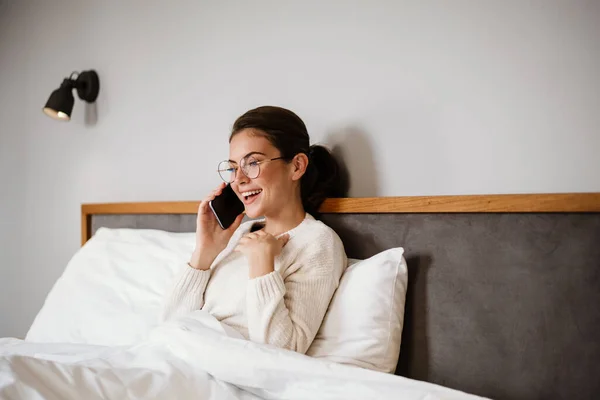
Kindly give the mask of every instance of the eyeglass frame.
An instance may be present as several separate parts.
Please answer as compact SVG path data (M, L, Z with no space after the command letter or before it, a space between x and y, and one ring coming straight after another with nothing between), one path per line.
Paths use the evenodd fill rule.
M231 183L235 181L237 176L237 170L240 169L245 176L249 179L255 179L259 177L261 172L260 165L267 162L283 159L284 160L289 160L289 158L282 156L269 159L261 160L255 160L258 167L258 174L253 178L247 175L244 171L243 166L241 166L243 160L247 158L255 155L257 153L250 153L243 157L239 164L235 167L235 171L231 175L232 179L228 180L224 180L220 172L224 170L216 169L221 179L226 183ZM226 162L231 163L236 161L228 160L224 160L218 163L220 164Z

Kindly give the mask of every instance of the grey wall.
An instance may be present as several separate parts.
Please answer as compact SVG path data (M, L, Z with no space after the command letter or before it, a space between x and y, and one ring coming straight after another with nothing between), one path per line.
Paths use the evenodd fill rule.
M227 132L234 118L249 108L266 103L290 107L305 119L314 140L330 144L346 159L352 179L352 196L600 191L600 76L600 2L592 1L372 1L235 2L231 1L132 2L32 1L3 0L0 9L0 336L23 336L52 285L79 244L79 206L85 202L173 200L199 199L218 182L214 166L227 155ZM72 122L62 123L46 118L40 110L49 95L71 71L94 68L100 73L102 89L95 109L76 101Z

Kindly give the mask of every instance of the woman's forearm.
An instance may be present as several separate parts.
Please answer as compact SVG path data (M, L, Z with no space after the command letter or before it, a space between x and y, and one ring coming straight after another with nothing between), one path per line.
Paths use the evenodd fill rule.
M213 251L209 251L204 249L200 249L193 252L189 262L189 266L195 269L202 270L208 270L212 264L218 254Z
M274 257L270 254L256 254L249 258L249 278L252 279L262 276L266 275L274 271Z

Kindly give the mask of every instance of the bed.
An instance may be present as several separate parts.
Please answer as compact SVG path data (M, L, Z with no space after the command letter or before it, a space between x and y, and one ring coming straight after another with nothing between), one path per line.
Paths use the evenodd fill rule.
M327 199L322 208L322 219L340 235L350 258L365 259L392 247L403 246L408 266L408 284L400 355L395 374L408 379L370 375L365 380L388 390L364 392L365 397L379 392L382 398L394 398L391 393L411 398L470 398L467 394L499 399L593 399L600 391L600 311L600 193L574 193L567 194L495 195ZM172 232L193 232L198 202L164 202L156 203L82 204L82 245L101 228L157 229ZM299 391L312 398L360 397L362 388L349 386L347 392L322 389L339 385L342 374L352 381L355 371L333 371L331 365L312 369L322 374L320 394ZM232 385L260 397L293 398L289 392L278 392L271 386L264 390L237 376ZM43 349L30 350L25 343L13 343L22 350L0 352L5 360L45 353ZM62 356L69 358L81 348L48 352L47 359L54 362ZM231 372L209 366L211 377L230 376ZM287 355L279 360L287 363L306 362ZM284 382L286 370L282 367L281 376L271 376ZM0 373L13 367L0 363ZM305 387L320 379L314 375Z

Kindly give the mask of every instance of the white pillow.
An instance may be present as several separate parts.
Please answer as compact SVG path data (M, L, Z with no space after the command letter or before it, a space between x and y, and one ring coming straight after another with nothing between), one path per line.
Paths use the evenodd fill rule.
M401 341L408 276L407 266L403 254L403 248L394 248L380 253L366 260L349 260L349 265L342 277L338 288L333 297L322 325L306 355L383 372L394 372L398 361Z
M64 342L106 345L129 345L143 339L152 327L159 323L160 312L164 295L178 270L188 261L194 246L194 233L172 233L156 230L118 229L101 228L71 259L62 275L51 290L28 332L26 340L41 342Z

